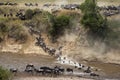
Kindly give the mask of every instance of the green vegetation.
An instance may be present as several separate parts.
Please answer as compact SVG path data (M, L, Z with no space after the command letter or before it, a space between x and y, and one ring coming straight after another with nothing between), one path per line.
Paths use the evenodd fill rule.
M95 39L96 37L97 36L110 39L114 38L118 38L118 36L115 36L119 34L117 31L117 33L113 33L116 31L111 32L109 31L108 33L108 28L112 30L112 29L117 30L115 29L119 28L119 20L114 21L113 19L112 22L111 22L105 18L101 16L101 15L97 6L96 2L92 2L95 0L86 0L80 7L81 10L83 14L82 15L79 13L75 11L66 11L62 12L62 11L58 13L54 14L49 13L49 12L38 9L24 9L23 16L25 12L25 16L26 20L22 20L15 16L15 15L19 10L19 8L5 7L5 10L2 6L0 9L0 43L2 39L3 41L5 37L6 38L11 38L16 41L24 42L27 41L29 33L28 32L29 27L31 27L35 29L36 30L40 30L41 32L46 34L49 35L49 39L51 36L51 39L55 40L56 39L63 35L64 35L65 31L69 33L74 32L77 28L79 24L80 20L81 22L87 30L89 30L93 37L95 34ZM4 17L3 14L8 13L11 11L13 11L13 17ZM108 37L105 36L107 35ZM111 36L113 37L110 37Z
M1 40L5 40L7 38L12 38L16 41L18 41L22 42L22 43L26 41L28 36L25 30L25 29L22 24L24 24L18 20L13 21L11 20L7 20L9 21L4 21L0 23L0 38ZM1 42L1 41L0 40L0 42Z
M65 14L64 16L64 14L60 14L59 16L51 14L50 13L46 11L42 11L41 13L34 15L34 17L26 24L31 25L32 25L32 26L35 30L39 30L46 33L47 31L49 36L50 35L52 39L55 38L53 39L57 39L59 36L64 34L65 29L70 28L69 26L70 22L70 16Z
M104 19L99 12L96 4L96 0L85 0L85 2L81 4L81 11L83 12L83 16L81 20L81 22L85 27L90 29L90 30L93 34L98 36L101 37L105 37L107 32L106 31L108 26L106 17L105 19Z
M51 33L49 34L53 37L51 38L57 38L61 35L63 34L65 29L69 28L70 18L69 16L65 15L61 15L59 16L54 16L52 20L52 26L49 32Z
M25 12L25 18L27 19L31 19L33 16L33 12L34 14L33 10L29 9Z
M25 24L27 27L32 26L32 28L36 29L34 30L39 30L46 33L47 31L48 33L48 29L51 25L50 19L51 19L52 14L50 14L50 13L46 11L41 11L36 9L33 11L37 12L36 11L40 12L35 15L34 16L31 20L25 22Z
M16 41L18 41L22 43L26 42L28 37L26 29L24 26L22 21L20 20L8 20L10 21L6 23L6 24L9 29L8 34L8 38L12 38Z
M33 9L35 10L29 9L28 8L25 12L25 19L27 19L28 20L34 18L32 17L38 13L40 13L40 10L38 9Z
M9 30L8 35L9 38L14 38L16 42L17 41L24 42L27 40L27 33L26 33L24 28L22 26L18 25L11 25L13 26L9 26Z
M8 32L8 27L5 27L7 26L3 23L0 23L0 32L1 36L6 33Z
M6 36L8 31L8 27L3 23L0 23L0 38L1 40L6 38L4 37ZM0 40L0 42L1 42L1 41Z
M4 70L1 66L0 68L0 80L10 80L11 75L9 71L5 69Z
M33 18L28 21L25 22L25 24L27 27L32 26L32 28L34 28L36 30L40 30L40 31L49 35L49 39L51 36L52 41L57 40L57 38L58 38L63 35L64 35L64 33L66 30L70 32L70 28L71 29L76 27L72 27L76 25L75 21L76 22L79 22L80 20L80 14L75 12L59 13L55 15L50 13L46 11L41 11L41 13L34 15Z

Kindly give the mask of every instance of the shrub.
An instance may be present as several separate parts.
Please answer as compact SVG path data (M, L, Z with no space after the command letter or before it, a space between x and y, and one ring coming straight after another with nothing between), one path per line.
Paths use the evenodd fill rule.
M16 42L17 41L24 42L26 41L28 36L27 35L25 31L22 27L23 26L18 26L20 25L16 26L12 26L9 31L9 36L10 38L14 38Z
M26 10L25 14L25 18L28 19L32 19L34 12L33 10L29 9L27 10Z
M0 37L3 38L6 34L8 32L8 28L4 23L0 23Z
M60 15L62 16L56 16L58 17L54 16L52 20L51 18L52 22L52 26L50 30L51 31L49 31L51 36L56 38L63 34L65 29L69 28L70 18L71 17L64 15Z
M11 75L9 71L5 69L4 70L1 66L0 68L0 80L10 80Z
M5 33L9 30L8 29L4 23L0 23L0 32Z
M50 18L51 20L52 14L48 13L50 12L44 11L40 12L40 11L36 9L34 10L36 14L34 16L32 19L26 22L25 23L26 28L27 27L31 27L31 26L36 30L40 30L42 32L46 32L44 33L48 32L48 29L51 25ZM36 12L37 11L39 12Z
M36 8L37 9L32 9L34 10L30 9L26 10L25 14L25 18L28 19L32 19L34 15L41 13L43 12L41 10Z

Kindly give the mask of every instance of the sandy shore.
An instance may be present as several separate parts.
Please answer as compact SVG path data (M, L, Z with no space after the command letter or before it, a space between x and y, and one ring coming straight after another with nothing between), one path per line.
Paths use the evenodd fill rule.
M50 77L17 77L12 80L95 80L93 79L82 78L74 77L58 77L54 78Z

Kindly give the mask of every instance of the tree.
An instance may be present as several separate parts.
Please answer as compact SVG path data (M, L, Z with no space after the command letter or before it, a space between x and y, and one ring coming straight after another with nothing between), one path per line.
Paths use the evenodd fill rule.
M100 13L97 6L96 1L97 0L85 0L85 2L80 5L82 6L80 6L82 13L83 11L83 16L81 20L81 23L86 27L84 28L88 28L91 30L89 31L93 31L91 32L98 36L102 37L106 36L105 32L106 34L107 25L108 27L107 23L107 19L106 18L104 19Z
M55 17L57 16L53 16L51 20L52 20L51 23L52 21L52 26L49 32L50 32L50 35L54 38L56 38L63 34L65 29L68 28L70 20L70 17L65 15L61 15L59 16Z

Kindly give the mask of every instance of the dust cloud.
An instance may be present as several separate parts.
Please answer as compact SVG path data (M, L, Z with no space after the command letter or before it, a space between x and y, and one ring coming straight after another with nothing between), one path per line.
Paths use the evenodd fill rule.
M86 33L86 31L84 31L81 27L79 32L75 31L71 33L67 32L66 32L64 36L60 37L58 40L58 44L63 46L62 52L63 50L63 55L64 55L73 59L74 60L80 61L84 60L91 61L100 61L108 63L116 63L120 64L120 50L118 49L113 48L107 45L104 41L95 39L91 38L93 37L88 37Z

